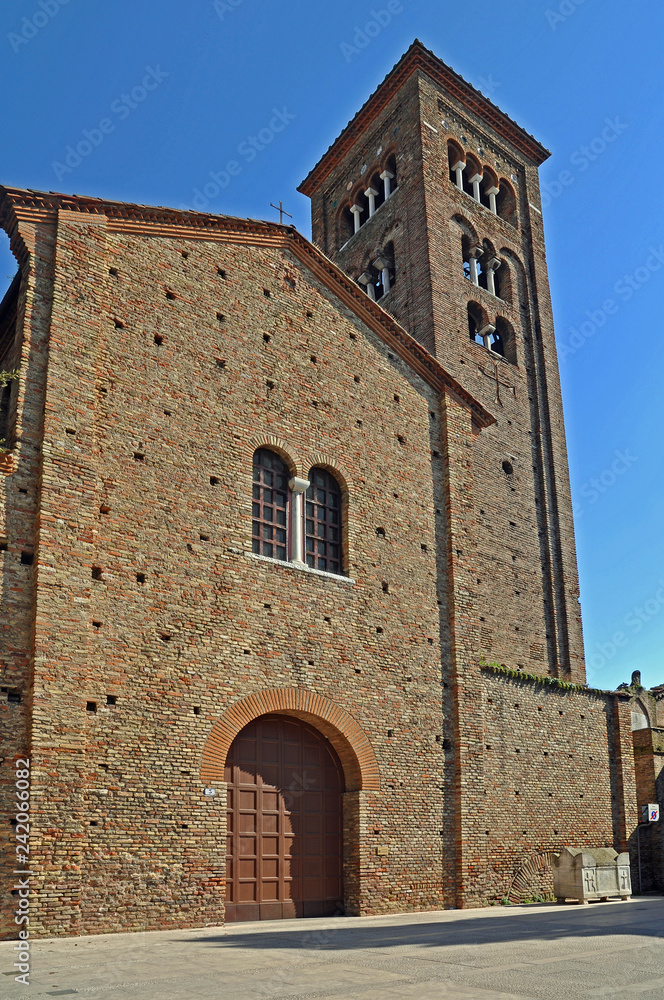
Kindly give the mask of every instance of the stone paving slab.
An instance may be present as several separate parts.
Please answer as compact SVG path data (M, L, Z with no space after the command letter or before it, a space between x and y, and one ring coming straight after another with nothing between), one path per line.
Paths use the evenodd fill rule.
M12 974L0 976L0 998L57 996L141 1000L298 1000L583 1000L606 997L610 1000L661 1000L664 996L664 897L640 897L627 902L600 903L585 907L551 905L421 913L364 918L332 918L268 922L197 929L33 941L30 986L15 983ZM14 942L0 942L0 973L11 972Z

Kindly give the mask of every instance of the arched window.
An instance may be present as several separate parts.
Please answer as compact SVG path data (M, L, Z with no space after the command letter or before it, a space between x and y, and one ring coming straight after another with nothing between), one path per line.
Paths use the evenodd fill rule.
M512 364L516 364L516 344L514 331L510 323L505 318L498 316L495 322L495 331L490 349L499 354Z
M389 242L381 253L376 258L373 263L379 275L376 287L376 299L382 298L395 285L396 277L394 258L394 247L392 242Z
M468 325L470 340L482 346L487 346L485 342L486 331L490 329L492 333L494 328L488 324L486 314L480 305L475 302L469 302L467 307L468 319Z
M362 287L373 301L377 301L390 291L395 283L396 277L394 259L394 247L391 241L378 254L357 279L358 284Z
M354 235L354 222L353 215L350 210L350 206L348 203L341 211L339 219L339 234L340 246L342 246Z
M385 199L385 192L384 183L379 173L375 172L371 178L365 191L366 196L369 200L369 213L371 217L375 212L383 203ZM371 206L373 203L373 211Z
M459 190L463 190L463 175L465 164L465 156L460 146L452 140L448 140L448 163L450 180L454 183Z
M466 166L463 175L463 190L472 197L479 203L481 201L480 188L482 177L482 169L478 161L471 153L466 158Z
M497 214L497 196L499 193L498 178L489 167L483 167L483 176L480 188L481 204L488 208L493 214Z
M516 202L514 192L508 182L501 178L499 186L499 191L496 200L497 214L511 225L517 227Z
M349 210L353 219L353 233L358 232L362 225L366 222L369 217L369 203L364 188L360 188L355 193L351 199Z
M290 473L284 461L275 452L262 448L255 451L253 463L252 524L252 551L256 554L287 561L289 557L289 485Z
M632 730L633 731L649 728L650 725L648 713L641 700L638 699L632 703L631 708Z
M384 169L380 173L380 178L383 182L383 199L386 200L398 186L398 182L396 161L396 157L393 153L386 160Z
M310 485L306 493L305 522L305 558L308 566L331 573L342 574L342 535L341 490L335 478L323 468L315 467L310 470L309 477Z

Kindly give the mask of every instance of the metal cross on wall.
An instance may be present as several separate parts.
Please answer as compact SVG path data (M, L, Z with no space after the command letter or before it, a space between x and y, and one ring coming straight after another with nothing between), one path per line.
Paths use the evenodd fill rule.
M283 224L283 216L285 215L292 219L293 217L292 215L284 210L281 199L278 206L270 202L270 206L277 210L280 214L280 224Z
M516 396L516 391L514 386L509 383L501 381L499 377L499 366L497 362L494 362L494 371L487 371L482 368L478 368L480 372L489 378L493 379L495 383L496 394L495 398L497 403L502 406L503 404L500 394L500 388L501 386L512 391L513 396Z

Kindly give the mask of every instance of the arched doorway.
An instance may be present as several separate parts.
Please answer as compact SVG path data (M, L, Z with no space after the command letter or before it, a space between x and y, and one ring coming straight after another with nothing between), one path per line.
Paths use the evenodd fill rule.
M247 725L233 740L226 759L225 777L228 795L226 921L234 921L329 915L342 910L343 892L342 865L343 843L342 797L344 790L344 772L331 743L308 723L291 716L263 715Z

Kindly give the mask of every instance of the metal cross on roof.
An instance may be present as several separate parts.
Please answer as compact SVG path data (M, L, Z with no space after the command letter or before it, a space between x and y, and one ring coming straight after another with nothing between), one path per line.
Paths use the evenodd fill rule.
M278 206L270 202L270 206L279 211L280 215L280 224L283 224L283 216L285 215L292 219L293 217L292 215L284 210L281 199Z

